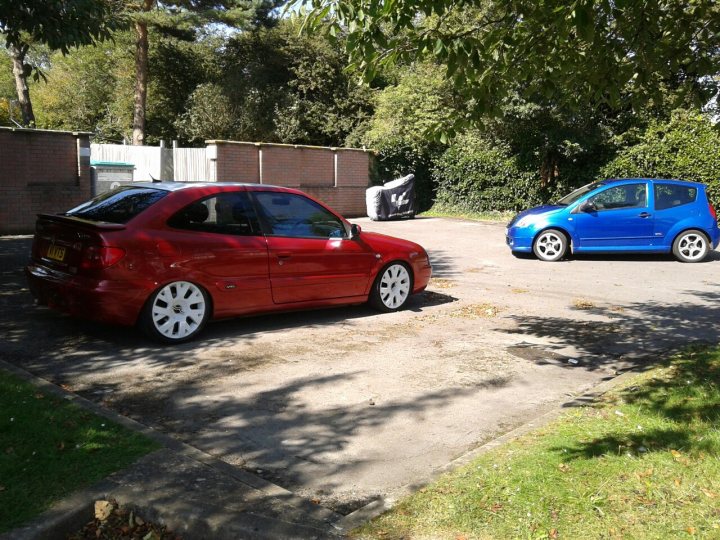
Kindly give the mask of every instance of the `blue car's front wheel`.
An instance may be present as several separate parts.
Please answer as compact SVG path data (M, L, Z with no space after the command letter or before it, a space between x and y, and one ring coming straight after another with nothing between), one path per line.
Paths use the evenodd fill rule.
M568 242L567 238L563 232L555 229L548 229L541 232L536 238L533 244L533 251L538 258L543 261L552 262L560 260L565 254L567 250Z

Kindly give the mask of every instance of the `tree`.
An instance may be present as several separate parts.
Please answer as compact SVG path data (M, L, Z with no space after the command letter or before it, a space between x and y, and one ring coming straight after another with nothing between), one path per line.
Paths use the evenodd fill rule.
M467 110L455 118L457 129L475 121L487 112L499 112L502 99L517 93L526 100L551 99L569 106L605 104L617 109L628 103L636 107L663 99L663 88L693 95L700 105L718 92L718 81L711 78L720 71L720 4L715 0L682 1L678 0L423 0L309 0L305 29L324 29L332 35L347 34L346 47L355 66L371 77L380 66L431 59L443 65L455 91L468 103Z
M119 141L130 137L133 71L132 38L130 32L115 32L112 39L95 45L80 47L64 55L59 52L52 53L44 63L45 78L31 83L31 89L37 126L52 129L93 131L98 141Z
M270 12L283 2L280 0L175 0L168 2L161 2L157 0L126 0L126 12L132 20L136 38L135 57L135 82L133 116L133 131L132 142L136 145L142 145L145 139L147 94L148 88L149 26L154 26L167 32L178 33L199 28L205 25L216 23L246 29L268 21Z
M371 90L345 71L346 59L344 53L321 35L299 35L297 23L284 19L272 28L262 28L234 35L217 48L216 62L209 74L208 84L197 88L176 125L182 137L196 141L217 137L233 139L335 146L342 146L357 141L356 132L372 115Z
M465 104L455 101L451 85L444 78L438 66L432 63L418 63L398 70L395 83L379 91L375 98L375 111L362 138L362 143L378 152L378 175L381 180L386 181L413 173L415 177L420 208L424 210L431 206L435 197L435 188L432 175L433 164L446 148L446 142L427 137L428 131L449 129L453 124L453 120L460 112Z
M32 126L35 120L28 84L28 77L37 67L25 62L32 43L46 44L50 49L67 53L70 48L92 43L109 36L112 29L121 21L116 16L114 0L24 0L20 3L16 0L0 0L0 31L5 37L7 50L12 60L17 94L22 113L23 125Z

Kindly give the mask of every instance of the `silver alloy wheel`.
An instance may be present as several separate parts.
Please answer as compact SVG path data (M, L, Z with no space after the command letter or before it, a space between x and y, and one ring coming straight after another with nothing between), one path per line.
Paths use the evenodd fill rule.
M164 337L170 340L178 340L186 338L199 330L204 320L207 308L205 298L199 287L192 283L183 281L177 281L167 285L160 290L154 298L151 310L151 318L154 328Z
M677 249L678 252L681 257L688 262L694 262L702 260L705 256L707 254L708 246L707 240L703 234L691 231L682 235L678 240Z
M385 307L393 310L399 308L407 299L410 293L410 276L404 265L400 264L392 264L383 272L380 282L379 288L380 298Z
M537 238L535 247L536 253L541 259L548 261L554 261L560 258L564 254L565 248L565 239L561 237L559 233L552 230L542 232L538 238Z

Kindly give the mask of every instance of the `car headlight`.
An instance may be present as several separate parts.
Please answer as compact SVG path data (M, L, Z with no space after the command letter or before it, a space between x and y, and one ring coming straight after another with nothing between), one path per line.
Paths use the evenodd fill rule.
M514 225L516 227L520 228L527 227L534 224L536 221L536 216L531 215L527 215L518 220Z

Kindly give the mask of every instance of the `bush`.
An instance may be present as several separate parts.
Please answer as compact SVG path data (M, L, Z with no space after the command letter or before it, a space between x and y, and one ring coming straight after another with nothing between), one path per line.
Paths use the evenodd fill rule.
M709 196L714 201L720 201L720 134L707 117L699 113L682 110L673 111L670 121L652 123L641 137L636 145L621 150L616 157L601 170L602 178L642 177L653 178L672 178L690 181L703 182L709 186Z
M475 133L460 135L435 163L433 175L437 183L437 195L436 202L443 206L470 212L518 210L543 203L544 197L541 192L539 180L536 173L522 170L518 165L516 158L510 155L509 149L505 146L492 145Z

